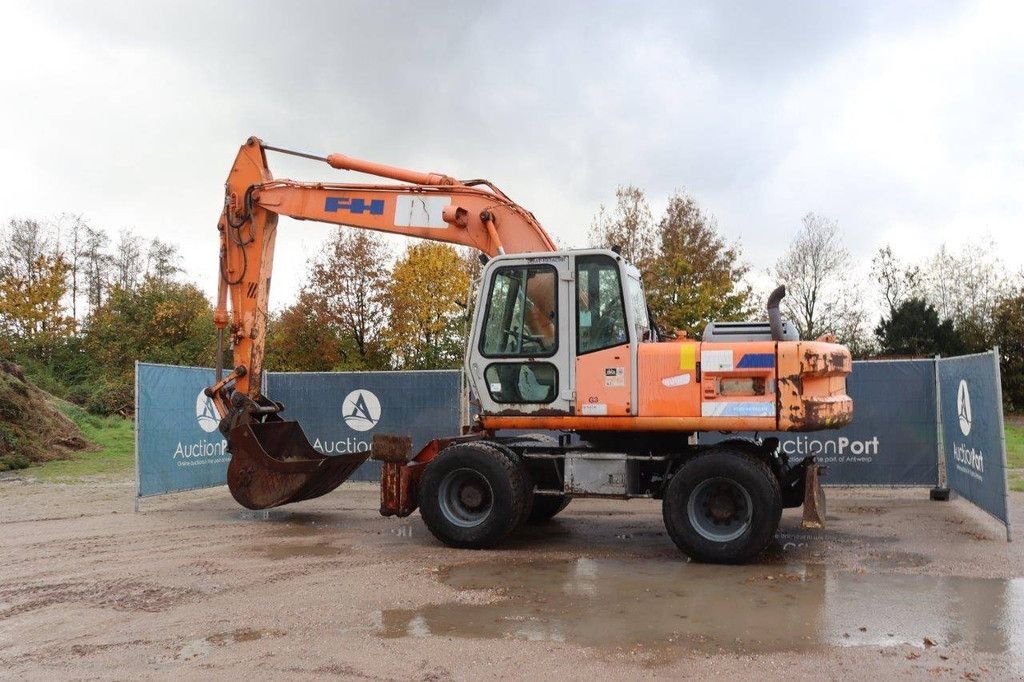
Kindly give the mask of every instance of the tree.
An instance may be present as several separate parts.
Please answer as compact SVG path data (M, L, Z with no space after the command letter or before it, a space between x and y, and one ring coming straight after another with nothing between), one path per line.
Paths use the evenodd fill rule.
M266 368L276 371L331 371L343 366L346 360L342 342L335 328L325 322L323 310L308 291L301 291L296 302L270 319L267 334Z
M833 220L809 212L802 218L802 227L791 243L788 250L777 263L774 272L775 278L787 287L787 296L783 303L784 310L799 330L801 338L812 339L826 333L835 332L842 322L842 316L850 314L849 308L856 303L848 298L844 304L843 291L850 283L850 255L843 243L837 223Z
M619 186L616 191L616 205L610 213L603 204L591 223L590 233L592 244L606 248L618 247L623 258L643 271L654 254L655 239L653 217L643 190L633 185Z
M922 267L921 280L923 295L937 310L940 317L953 320L966 352L981 352L991 347L996 330L993 321L993 313L999 301L1010 294L1008 279L994 244L989 240L972 242L953 252L944 245Z
M741 251L738 244L727 245L719 234L715 218L701 210L693 198L685 193L675 193L669 200L666 210L657 227L657 255L650 260L647 279L648 301L654 321L667 331L673 329L684 330L692 337L698 337L706 323L712 320L739 320L751 314L752 288L742 280L750 268L741 261Z
M109 238L104 231L87 226L85 232L85 245L83 253L85 268L86 290L89 315L93 313L102 304L107 287L108 277L110 270L111 258L104 252L109 243Z
M345 353L344 366L350 369L383 369L387 364L380 352L380 332L386 317L387 272L388 250L383 240L371 232L363 230L336 232L322 256L313 263L308 288L310 305L321 308L321 321L331 326L334 332L355 353Z
M465 339L465 302L469 285L469 278L456 250L445 244L428 242L411 245L395 266L387 295L390 310L387 325L383 332L384 345L391 354L392 367L402 369L438 369L459 367L463 355Z
M130 230L122 229L116 243L112 260L113 276L113 285L126 290L136 289L144 273L142 245L141 239Z
M1017 410L1024 408L1024 288L1018 288L1014 293L1004 296L995 306L993 315L994 331L993 341L998 345L1000 354L1004 404L1010 409Z
M63 300L67 292L68 263L57 249L41 224L33 220L11 220L0 244L0 330L3 334L6 352L20 351L34 358L45 358L58 340L74 333L74 319L64 313Z
M887 355L930 356L937 354L950 355L960 352L961 348L952 320L941 320L936 308L920 298L911 298L898 306L887 318L883 318L876 328L875 333L882 353Z
M155 238L149 244L146 255L145 274L153 279L166 282L182 271L179 265L180 257L177 245Z
M95 366L98 393L115 396L117 401L123 403L125 394L130 395L135 360L180 365L205 366L215 357L215 331L212 320L212 307L202 292L192 284L164 282L146 276L136 290L114 287L107 300L92 313L83 330L83 349ZM122 410L123 405L107 403L97 405L95 409L106 411Z
M915 266L906 266L894 255L890 246L886 245L878 249L872 261L872 275L881 288L882 297L890 314L897 309L917 291L921 273L919 268Z
M69 266L69 283L72 319L78 320L78 301L80 294L80 284L82 277L82 270L85 252L88 227L83 218L77 215L64 214L58 219L63 233L66 229L66 234L62 234L60 240L67 246L63 249Z
M66 282L69 266L60 254L38 254L26 274L9 271L0 274L0 324L10 347L8 352L17 349L35 358L45 357L58 340L72 334L75 328L75 322L73 318L64 314L63 299L67 291Z

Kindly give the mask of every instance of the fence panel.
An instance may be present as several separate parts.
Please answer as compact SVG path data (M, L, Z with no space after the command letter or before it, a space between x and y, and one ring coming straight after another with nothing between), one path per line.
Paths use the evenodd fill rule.
M268 372L267 396L285 404L284 418L298 420L313 447L327 455L369 451L373 433L388 433L412 436L414 452L434 438L459 434L461 371L445 371L294 373ZM379 480L381 464L371 460L358 469L350 480Z
M940 411L948 487L1007 525L1008 539L1010 535L1007 484L1006 458L998 350L989 353L940 360L938 374L941 400Z
M225 451L226 443L218 430L219 419L211 401L202 391L214 381L214 370L143 363L136 364L136 447L137 493L140 497L221 485L226 484L226 473L230 455Z

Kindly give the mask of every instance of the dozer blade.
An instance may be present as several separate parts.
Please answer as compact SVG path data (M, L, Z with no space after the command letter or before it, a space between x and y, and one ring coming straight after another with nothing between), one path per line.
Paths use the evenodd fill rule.
M812 463L806 468L805 476L802 528L819 529L825 527L826 515L826 502L825 495L820 482L821 465Z
M235 500L244 507L255 510L269 508L318 497L332 491L348 478L368 458L369 453L357 453L326 457L311 446L298 423L294 421L271 421L239 425L230 431L228 441L231 457L227 477L229 489Z

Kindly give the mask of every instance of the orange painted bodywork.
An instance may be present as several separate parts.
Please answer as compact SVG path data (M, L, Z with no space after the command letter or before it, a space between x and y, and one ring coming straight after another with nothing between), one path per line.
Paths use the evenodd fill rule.
M627 416L632 414L631 393L632 370L629 344L581 355L576 358L576 415L586 415Z
M638 404L635 412L629 413L629 379L624 394L621 389L604 387L604 369L612 364L603 355L613 351L625 358L628 373L628 346L583 356L577 359L577 399L575 415L481 416L484 429L540 429L594 431L810 431L841 427L852 421L853 405L844 388L853 364L848 350L840 345L821 342L778 342L708 343L677 341L660 343L643 343L638 346ZM707 361L730 351L734 360L732 369L708 368ZM584 404L608 404L607 416L587 414ZM757 361L743 367L744 356L753 356Z

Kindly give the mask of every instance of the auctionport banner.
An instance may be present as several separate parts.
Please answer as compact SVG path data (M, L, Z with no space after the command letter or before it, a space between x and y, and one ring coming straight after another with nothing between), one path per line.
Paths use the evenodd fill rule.
M854 418L850 425L842 429L804 433L760 432L759 437L780 437L780 449L792 460L799 460L809 455L815 455L818 462L828 467L822 482L826 485L935 486L938 481L938 435L936 416L935 360L860 361L853 363L853 371L847 382L847 391L854 401ZM715 442L731 437L754 437L751 433L737 434L700 433L700 442Z
M369 451L373 433L382 433L412 436L414 453L433 438L458 434L460 427L461 372L457 370L439 371L294 373L267 373L266 394L273 400L282 402L285 407L284 418L298 421L314 448L326 456ZM379 480L381 467L379 462L367 460L349 480Z
M1006 458L998 350L989 353L939 360L940 412L948 483L950 488L1007 525L1008 540L1010 533L1008 510Z
M214 381L214 370L210 369L136 363L136 441L137 493L139 497L221 485L225 484L229 455L225 450L226 443L217 428L219 419L211 401L202 391Z
M266 395L285 404L284 419L298 420L313 447L327 455L369 451L373 433L411 435L415 450L437 437L459 434L461 377L460 371L415 371L409 372L323 373L266 373L264 387ZM136 447L137 493L139 497L224 485L230 456L218 428L219 418L204 389L214 382L215 370L142 363L136 363ZM369 460L353 475L351 480L379 480L380 464Z

